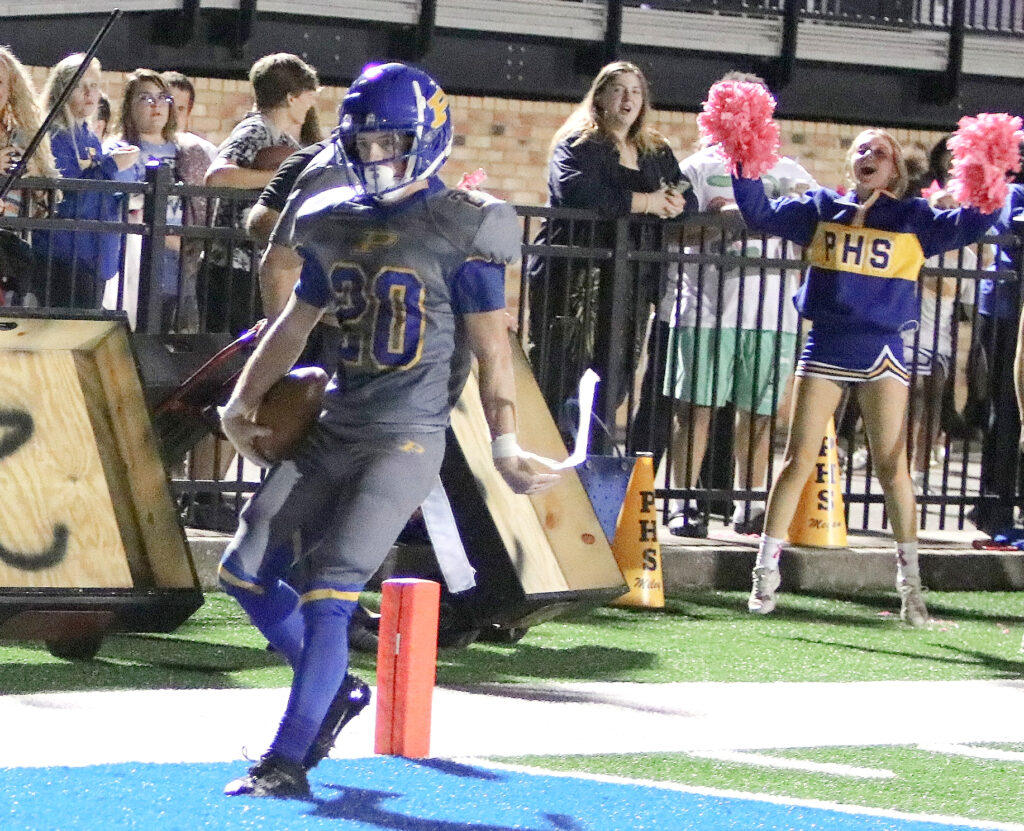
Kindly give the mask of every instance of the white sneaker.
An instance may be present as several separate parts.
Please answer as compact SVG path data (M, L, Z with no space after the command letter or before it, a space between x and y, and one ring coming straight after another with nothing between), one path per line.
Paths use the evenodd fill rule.
M769 614L774 610L776 603L775 594L781 583L780 570L760 566L754 568L752 573L753 583L752 591L748 600L748 612L759 614Z
M920 576L901 579L897 581L897 589L901 599L900 619L912 627L918 628L926 625L930 617L923 598Z
M867 447L861 447L854 452L851 459L851 463L853 470L864 470L867 466L869 455L869 451Z

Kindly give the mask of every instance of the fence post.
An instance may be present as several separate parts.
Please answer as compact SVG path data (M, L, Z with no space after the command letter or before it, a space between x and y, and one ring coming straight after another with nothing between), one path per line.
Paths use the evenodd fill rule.
M610 274L602 274L598 295L594 364L602 379L598 389L598 403L597 410L608 429L608 434L602 434L601 452L607 454L613 453L615 419L618 406L618 394L625 384L630 385L633 378L621 379L624 366L630 371L634 368L632 360L622 363L623 349L632 350L633 328L631 324L635 296L630 292L631 270L628 258L630 218L619 218L615 224L614 257ZM610 278L611 286L604 284Z
M151 334L160 334L162 311L162 282L164 258L166 246L168 203L174 181L172 165L153 160L146 164L146 183L150 186L144 195L143 221L149 232L142 237L141 254L139 268L138 301L136 317L136 331Z

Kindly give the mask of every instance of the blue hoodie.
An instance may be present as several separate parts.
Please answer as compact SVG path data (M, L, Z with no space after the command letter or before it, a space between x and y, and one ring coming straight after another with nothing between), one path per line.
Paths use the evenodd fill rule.
M1016 275L1008 279L984 279L979 281L978 292L978 311L981 315L1017 321L1018 309L1021 287ZM1008 201L999 214L993 230L996 234L1010 233L1012 219L1016 216L1024 216L1024 184L1011 184ZM993 271L1014 271L1019 268L1020 247L1016 246L1001 246L998 259L992 266Z
M83 272L93 274L101 281L108 280L118 272L122 235L113 233L58 231L36 231L33 235L33 245L45 261L51 247L53 259L70 264L74 258ZM132 167L120 172L112 157L103 154L100 142L84 122L75 126L74 130L58 129L51 134L51 146L58 170L64 178L123 181L138 181L138 175ZM83 219L120 222L124 196L120 194L67 191L57 207L56 217L63 219Z
M751 230L768 232L804 246L809 268L795 299L797 309L819 329L849 332L859 329L881 334L915 330L920 314L916 280L926 258L976 242L998 218L999 213L987 214L968 208L943 211L932 209L924 198L898 199L886 192L876 192L863 206L852 192L845 197L825 188L810 189L803 196L767 200L761 179L732 178L737 205Z

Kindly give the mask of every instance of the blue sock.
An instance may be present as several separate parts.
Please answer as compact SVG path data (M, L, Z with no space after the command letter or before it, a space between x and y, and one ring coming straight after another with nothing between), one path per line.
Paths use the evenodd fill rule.
M293 762L301 763L314 739L334 697L341 686L348 667L348 623L358 600L360 587L314 584L301 598L302 615L305 621L305 638L301 656L296 667L287 708L270 750Z
M304 632L303 619L298 607L298 596L294 589L282 580L277 579L269 583L259 584L256 578L239 574L224 561L219 570L220 583L224 590L238 601L253 623L276 650L283 655L294 669L297 664L302 648Z

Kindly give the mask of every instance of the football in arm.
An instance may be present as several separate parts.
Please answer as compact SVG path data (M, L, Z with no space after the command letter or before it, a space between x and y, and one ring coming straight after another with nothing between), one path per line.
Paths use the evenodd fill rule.
M258 151L254 157L252 167L257 170L266 171L276 171L285 160L296 151L292 147L281 145L264 148Z
M255 420L257 424L268 427L272 430L271 435L255 438L254 448L267 460L275 462L290 458L296 450L299 443L314 423L321 411L323 395L329 379L327 373L319 367L306 367L293 370L276 382L265 395L256 413Z

